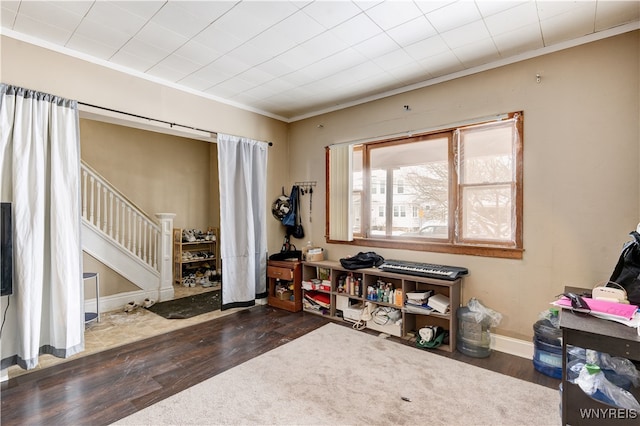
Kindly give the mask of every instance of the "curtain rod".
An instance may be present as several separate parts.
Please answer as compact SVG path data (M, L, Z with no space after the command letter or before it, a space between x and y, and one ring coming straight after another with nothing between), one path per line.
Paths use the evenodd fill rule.
M143 116L127 112L117 110L109 108L78 101L78 104L81 105L99 109L119 114L121 114L140 119L152 121L160 123L167 125L171 128L178 127L182 128L201 132L208 133L212 136L218 137L218 132L203 129L199 128L166 121L158 119ZM273 146L273 142L267 142L269 146Z

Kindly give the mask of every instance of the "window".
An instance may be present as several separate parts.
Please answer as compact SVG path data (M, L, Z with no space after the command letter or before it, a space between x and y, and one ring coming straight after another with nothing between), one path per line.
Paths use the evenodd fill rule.
M353 210L350 215L358 218L357 224L352 222L353 244L371 246L513 258L522 258L522 112L508 114L497 120L479 122L407 137L393 138L354 145L352 159L353 202L348 208ZM328 204L340 202L329 197ZM341 241L330 237L329 242ZM394 190L385 191L388 186Z

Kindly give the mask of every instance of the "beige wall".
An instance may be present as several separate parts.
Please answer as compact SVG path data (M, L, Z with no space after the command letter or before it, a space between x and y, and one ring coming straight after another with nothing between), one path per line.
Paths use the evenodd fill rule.
M333 143L363 139L438 126L478 117L524 110L524 253L523 260L513 260L384 249L372 249L385 257L469 267L470 274L463 282L463 302L473 296L504 315L497 333L525 339L532 337L532 324L565 285L592 287L610 276L622 245L639 222L639 133L640 101L639 70L640 35L637 31L466 77L291 124L291 180L318 180L318 196L314 196L312 241L324 245L330 258L337 259L366 248L324 243L325 199L324 147ZM536 83L536 73L541 75L541 83ZM404 105L410 105L410 111L403 110Z
M302 202L306 239L294 243L300 246L308 239L327 248L329 257L336 260L357 250L348 245L324 245L325 202L324 147L328 144L421 129L504 112L523 110L525 115L524 166L524 259L511 260L417 252L373 249L386 257L465 266L472 272L463 282L463 301L473 296L505 316L497 332L526 340L532 336L532 324L565 285L591 286L608 278L627 235L640 221L639 178L638 166L640 133L639 80L639 31L593 43L291 124L254 114L2 36L0 79L5 82L98 105L167 121L275 142L269 153L267 201L274 200L283 186L288 190L293 181L317 181L313 201L313 221L309 223L308 198ZM276 220L268 217L268 241L270 252L279 251L284 231ZM541 73L542 83L536 84L535 73ZM403 105L410 105L411 111L404 111ZM90 151L101 147L85 148L90 157Z

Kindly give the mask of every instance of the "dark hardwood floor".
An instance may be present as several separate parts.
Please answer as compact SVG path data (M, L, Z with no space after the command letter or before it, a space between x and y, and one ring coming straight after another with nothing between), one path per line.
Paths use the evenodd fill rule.
M107 425L296 338L331 321L318 315L300 312L292 313L267 306L257 306L210 321L81 358L10 379L1 385L1 424L6 425ZM471 358L457 352L451 354L434 349L435 353L558 390L559 381L536 372L530 360L494 351L488 359ZM391 337L400 344L412 345L407 340Z

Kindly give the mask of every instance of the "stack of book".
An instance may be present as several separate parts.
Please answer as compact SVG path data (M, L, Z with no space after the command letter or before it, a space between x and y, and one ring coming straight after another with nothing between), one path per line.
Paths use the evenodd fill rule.
M328 294L315 291L305 291L304 293L303 304L305 309L315 310L320 311L324 313L329 311L330 305L329 295Z
M406 300L404 308L405 312L413 313L426 314L430 313L432 309L428 304L428 300L433 294L433 290L428 290L424 291L411 291L406 293Z

